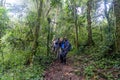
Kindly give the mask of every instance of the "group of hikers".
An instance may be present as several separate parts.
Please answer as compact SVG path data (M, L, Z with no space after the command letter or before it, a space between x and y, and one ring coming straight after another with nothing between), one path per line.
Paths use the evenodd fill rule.
M56 53L57 55L57 59L58 59L62 62L60 63L66 64L66 58L67 54L71 49L71 45L69 41L66 37L62 38L58 38L53 40L52 43L52 52Z

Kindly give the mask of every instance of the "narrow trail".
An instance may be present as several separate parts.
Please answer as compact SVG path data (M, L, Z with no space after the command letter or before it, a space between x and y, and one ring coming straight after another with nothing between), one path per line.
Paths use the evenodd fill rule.
M92 70L93 74L92 76L86 76L85 71L85 67L90 66L90 65L97 66L97 64L92 64L94 63L94 59L91 56L87 55L82 55L80 56L69 56L69 58L67 58L67 63L68 64L64 65L58 61L54 61L46 71L45 70L44 76L44 80L116 80L120 79L119 77L120 73L119 70L120 70L119 68L115 68L111 66L112 67L104 68L106 69L99 67L94 67L96 68ZM114 76L112 77L108 76L109 72L110 73Z
M48 70L46 70L45 75L45 80L85 80L83 76L79 76L75 74L76 69L74 68L73 63L74 63L72 59L71 61L70 57L68 60L67 58L67 64L65 65L61 63L58 61L53 62Z

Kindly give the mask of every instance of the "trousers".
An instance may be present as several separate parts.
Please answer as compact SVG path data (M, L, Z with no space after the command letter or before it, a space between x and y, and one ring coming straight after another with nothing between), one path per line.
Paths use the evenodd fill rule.
M66 65L66 61L67 51L62 50L60 54L60 57L61 63L65 63Z

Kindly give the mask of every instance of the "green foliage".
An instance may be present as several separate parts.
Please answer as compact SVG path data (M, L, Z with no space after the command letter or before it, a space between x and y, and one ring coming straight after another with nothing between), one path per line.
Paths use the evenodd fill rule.
M51 1L50 5L54 7L56 7L56 6L61 4L61 0L51 0Z
M28 80L37 80L41 79L42 80L43 79L42 75L43 77L42 72L43 74L43 68L42 70L41 66L37 65L32 67L29 66L27 67L20 65L19 66L11 67L13 68L8 71L4 73L5 74L1 76L3 77L0 78L2 80L9 80L7 79L11 80L15 79L16 80L22 80L20 79L25 80L23 79Z
M0 8L0 37L2 37L5 33L5 32L8 27L9 17L8 19L7 13L5 8L1 7Z
M90 56L90 58L89 59L85 58L80 61L84 61L82 62L89 65L85 66L84 64L84 75L89 78L88 79L88 80L96 74L96 70L100 69L100 71L114 68L119 70L120 68L120 57L119 53L115 53L115 31L114 22L111 16L112 21L109 22L113 23L108 27L108 22L104 19L102 20L100 24L96 24L96 23L93 18L97 19L99 18L95 17L97 12L96 8L92 8L95 10L91 11L96 13L91 13L92 23L92 36L95 43L95 45L93 46L86 46L88 32L86 28L87 18L85 17L86 15L86 4L88 0L65 0L65 2L62 0L53 0L47 1L49 0L44 0L43 3L42 13L40 18L40 26L39 24L40 29L37 35L38 35L37 46L36 53L32 55L33 59L33 65L31 66L29 65L29 61L31 54L32 47L34 42L34 34L35 34L34 30L36 25L39 21L37 21L37 13L33 11L29 12L26 17L25 22L21 23L18 21L13 22L9 20L6 9L2 7L0 7L0 80L39 80L39 79L43 80L43 74L45 69L49 67L49 66L55 58L51 53L48 57L47 52L47 42L48 30L50 26L50 40L51 42L53 37L62 37L67 36L67 37L71 43L73 48L69 55L72 56L77 54L77 57L82 55L83 54L87 55L86 57ZM81 10L81 15L76 12L77 20L78 37L78 41L79 49L76 49L75 42L76 44L75 35L76 37L75 28L75 21L74 6L76 6L75 10L77 10L78 6ZM108 80L112 80L114 76L113 77L112 72L107 71L106 74ZM46 4L48 4L49 1L50 3L50 10L51 11L47 11ZM47 20L48 15L51 18L51 22L50 25L49 25ZM96 4L99 1L96 1L92 6ZM48 12L50 13L46 16L44 15ZM101 4L97 4L97 9L100 5ZM109 13L113 16L113 12ZM33 5L39 6L37 2L37 5L35 4Z
M110 59L104 58L101 59L97 61L99 62L94 63L96 64L97 67L98 65L98 68L110 68L116 66L116 67L120 65L119 60Z
M87 66L84 71L84 75L91 77L95 76L94 75L94 72L92 71L96 68L95 67L91 65L92 66Z
M26 25L27 23L31 30L34 26L35 27L37 17L37 13L35 12L30 11L27 16L26 19Z

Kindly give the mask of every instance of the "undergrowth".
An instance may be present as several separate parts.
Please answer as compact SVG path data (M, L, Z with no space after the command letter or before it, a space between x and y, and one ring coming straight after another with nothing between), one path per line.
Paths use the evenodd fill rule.
M3 61L0 63L0 80L43 80L44 76L44 72L46 68L48 68L50 64L51 64L54 59L54 57L53 56L41 55L37 55L34 57L34 61L33 65L27 65L25 64L27 55L24 55L27 53L23 54L25 53L17 53L13 54L7 54L3 57L7 57L4 59L4 64ZM2 60L1 58L0 60Z
M80 54L76 54L80 56L84 56L83 58L84 64L83 62L84 68L84 73L83 71L85 78L86 76L86 80L94 79L98 80L102 78L102 79L109 80L119 80L120 78L119 74L120 75L119 69L120 71L120 55L118 53L112 52L108 52L113 50L112 49L110 46L111 45L107 45L103 43L99 43L99 46L97 45L89 47L85 47L83 51L82 49L84 48L80 47L80 52L81 50Z

